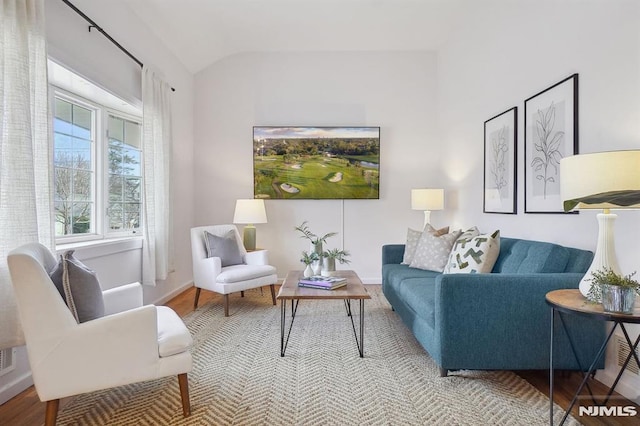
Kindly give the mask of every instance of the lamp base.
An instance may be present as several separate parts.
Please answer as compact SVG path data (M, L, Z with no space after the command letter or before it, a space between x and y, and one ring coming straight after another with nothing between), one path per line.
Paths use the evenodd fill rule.
M424 213L424 218L423 231L426 226L426 225L430 223L430 219L431 211L425 210Z
M592 285L592 273L607 268L611 269L615 273L620 274L620 270L616 256L614 240L614 222L618 215L610 213L601 213L596 216L599 224L598 240L593 261L591 265L580 282L579 287L581 294L587 298ZM600 302L598 299L592 301Z
M256 227L250 224L244 227L243 234L243 242L244 246L247 251L252 251L256 249Z

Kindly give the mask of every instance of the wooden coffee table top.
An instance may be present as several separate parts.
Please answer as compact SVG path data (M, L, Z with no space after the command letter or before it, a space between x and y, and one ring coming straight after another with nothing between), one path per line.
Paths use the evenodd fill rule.
M347 285L334 290L329 290L299 287L298 282L303 276L303 271L290 271L287 275L278 293L277 299L289 300L298 299L371 299L360 279L354 271L348 270L335 271L334 275L347 278Z

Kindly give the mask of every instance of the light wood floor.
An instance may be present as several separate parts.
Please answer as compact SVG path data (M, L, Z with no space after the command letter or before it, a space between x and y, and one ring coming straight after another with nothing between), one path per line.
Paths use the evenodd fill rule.
M39 401L34 388L30 387L9 401L0 406L0 426L41 426L44 421L45 404ZM581 380L581 376L577 373L559 372L555 378L554 397L555 402L565 409L569 404L571 399ZM578 417L578 411L576 407L571 413L586 426L599 426L638 425L640 416L634 418L614 417L604 418ZM192 311L195 292L193 287L166 303L180 315L184 316ZM541 392L548 396L549 392L548 371L520 371L516 373L525 379ZM208 291L202 291L198 305L202 305L211 301L222 304L222 296ZM608 388L595 380L591 386L596 395L606 395ZM615 404L619 406L634 405L640 414L640 407L625 399L616 399ZM72 398L61 400L60 409L62 411ZM240 295L231 295L231 315L233 315L233 298ZM268 288L265 294L268 296Z

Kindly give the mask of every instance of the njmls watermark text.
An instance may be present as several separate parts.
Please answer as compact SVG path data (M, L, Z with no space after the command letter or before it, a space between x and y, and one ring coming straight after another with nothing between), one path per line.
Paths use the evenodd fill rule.
M579 406L579 416L587 416L610 417L633 417L638 415L638 409L634 406L613 406L609 407L601 406Z

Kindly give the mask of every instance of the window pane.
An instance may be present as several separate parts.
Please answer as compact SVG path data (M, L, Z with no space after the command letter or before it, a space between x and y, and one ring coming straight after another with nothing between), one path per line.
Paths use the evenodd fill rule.
M120 176L109 176L109 201L118 202L123 202L123 178Z
M72 233L71 228L71 203L59 201L54 202L55 226L55 235L58 236L70 235Z
M140 163L141 155L140 151L133 149L124 149L123 156L122 173L126 175L133 176L141 176L141 172Z
M110 230L115 231L124 229L123 216L124 211L122 203L111 203L108 209L109 223Z
M115 140L122 142L124 141L124 124L122 119L109 115L108 128L109 138Z
M73 203L72 212L72 228L73 234L91 233L91 219L93 215L91 203Z
M139 123L135 123L130 121L125 121L125 139L123 139L125 144L135 148L140 149L141 147L141 127Z
M72 139L70 136L63 134L59 133L55 133L54 136L54 145L56 150L68 150L72 149L73 145L72 144Z
M72 113L73 115L73 121L72 134L75 136L86 139L91 139L92 117L92 112L85 108L81 107L77 105L73 105Z
M71 199L72 191L71 181L72 169L68 168L58 167L54 167L54 178L55 182L54 195L54 201L65 201Z
M127 201L140 202L141 178L125 178L124 196L124 200Z
M72 164L75 169L85 170L92 171L91 156L91 150L75 150L73 153L73 160Z
M93 166L94 144L92 138L94 133L93 128L93 111L63 99L55 98L54 139L54 188L55 230L56 236L64 236L94 232L95 183Z
M73 187L74 197L73 197L75 201L91 201L92 197L92 190L91 192L92 184L92 174L90 171L76 170L75 169L73 179Z
M117 143L110 143L109 146L108 159L108 163L109 173L118 175L122 174L122 168L123 164L122 153L123 149L121 144Z
M65 121L69 123L71 122L72 115L71 110L72 112L72 104L62 99L56 98L55 101L55 117Z
M140 204L134 203L126 203L125 206L124 216L125 226L129 229L138 229L140 226Z

